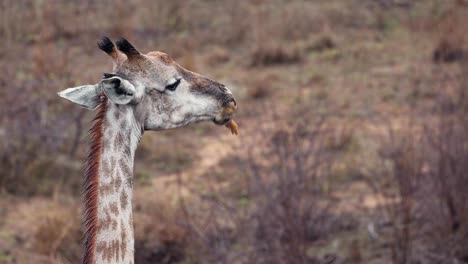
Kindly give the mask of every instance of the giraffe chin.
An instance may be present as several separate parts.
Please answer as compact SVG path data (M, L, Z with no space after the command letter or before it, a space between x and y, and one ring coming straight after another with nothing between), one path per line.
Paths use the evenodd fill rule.
M219 126L225 125L231 121L231 118L227 118L219 119L215 118L214 120L213 118L213 123L217 124L215 125L221 125Z
M213 122L217 125L225 125L229 123L232 119L233 116L237 109L237 105L234 99L232 98L231 97L222 109L220 113L216 114L217 115L213 118Z

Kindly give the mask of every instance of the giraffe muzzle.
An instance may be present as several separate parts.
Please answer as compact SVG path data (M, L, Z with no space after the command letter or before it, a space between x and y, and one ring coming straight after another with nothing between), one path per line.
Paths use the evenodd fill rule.
M218 125L224 125L230 121L233 117L237 109L237 103L233 97L231 96L223 105L221 110L219 114L214 118L213 122Z

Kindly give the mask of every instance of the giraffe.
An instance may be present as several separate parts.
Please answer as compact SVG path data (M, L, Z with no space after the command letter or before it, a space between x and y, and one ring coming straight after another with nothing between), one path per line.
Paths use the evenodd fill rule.
M183 68L172 60L167 54L155 51L144 54L140 53L130 42L122 37L114 44L109 38L105 37L98 42L98 47L113 59L113 73L105 73L100 83L69 88L58 93L59 96L88 109L97 111L91 127L89 137L89 148L85 164L83 191L83 208L84 250L82 264L101 263L127 264L134 263L134 236L132 210L133 178L133 168L135 151L144 131L170 129L201 121L212 121L219 126L229 122L238 107L232 94L224 85Z

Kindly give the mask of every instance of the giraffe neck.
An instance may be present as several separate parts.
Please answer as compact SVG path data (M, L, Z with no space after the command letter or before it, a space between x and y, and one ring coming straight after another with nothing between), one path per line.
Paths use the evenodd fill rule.
M98 161L93 168L98 175L92 179L97 185L89 187L89 183L85 185L85 228L86 236L83 263L88 264L100 264L109 263L118 264L123 263L127 264L134 263L134 239L132 209L133 183L133 171L134 155L137 145L142 134L142 129L135 121L132 108L107 102L107 98L102 98L100 107L95 121L100 123L101 139L90 143L91 151L95 148L101 150L96 150L100 155L94 158ZM87 203L86 191L94 189L96 196L93 202ZM91 164L88 164L87 172Z

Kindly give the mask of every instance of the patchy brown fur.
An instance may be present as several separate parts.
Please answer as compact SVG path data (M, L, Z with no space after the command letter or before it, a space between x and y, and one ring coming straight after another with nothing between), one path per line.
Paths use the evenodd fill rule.
M162 52L157 51L153 51L148 53L147 52L147 56L152 57L158 59L167 65L174 63L174 62L170 56Z
M89 148L86 161L83 186L84 206L83 226L84 230L84 253L82 261L83 264L90 264L94 263L95 256L94 256L98 226L98 206L99 174L102 146L103 128L103 124L107 106L107 97L101 94L97 113L92 122L92 126L89 132Z

